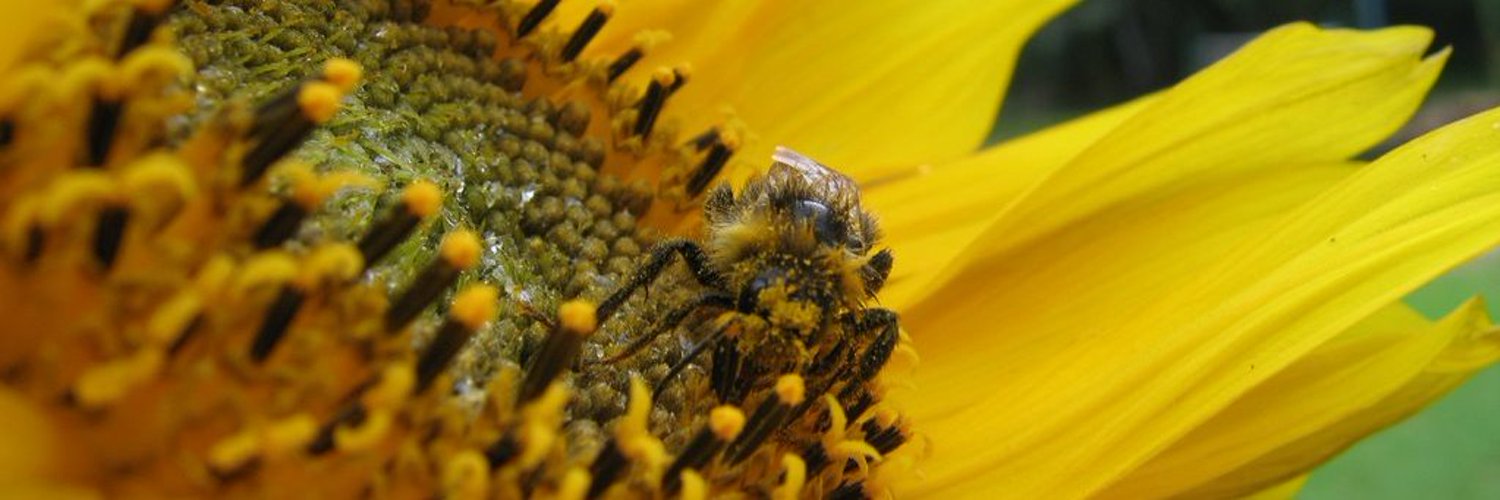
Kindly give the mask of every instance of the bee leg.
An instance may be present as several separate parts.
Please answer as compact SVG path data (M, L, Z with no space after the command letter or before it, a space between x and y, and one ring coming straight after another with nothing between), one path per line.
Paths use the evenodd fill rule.
M603 323L639 288L649 285L664 271L675 255L681 255L682 259L699 283L713 290L722 290L726 288L723 277L711 267L707 253L697 242L685 239L670 239L657 244L653 249L647 262L636 271L623 286L601 302L597 310L598 323Z
M671 312L659 323L659 327L655 328L649 333L634 341L623 350L618 353L604 359L602 363L614 363L632 357L656 338L662 333L675 330L688 316L704 308L731 309L733 305L732 298L726 294L715 292L709 292L700 296L690 303Z
M877 335L859 360L852 377L839 394L839 400L851 398L865 382L871 379L885 366L895 349L899 340L899 320L896 314L888 309L869 309L859 323L857 334L862 336L873 332Z
M668 372L657 384L653 390L652 400L659 400L668 383L695 359L710 347L714 346L727 338L725 334L729 329L727 324L714 332L695 346L680 360L671 367Z

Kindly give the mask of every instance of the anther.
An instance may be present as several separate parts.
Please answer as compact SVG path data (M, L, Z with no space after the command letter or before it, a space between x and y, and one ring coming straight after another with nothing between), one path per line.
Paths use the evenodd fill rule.
M541 395L554 380L570 367L577 356L584 340L597 329L597 309L594 304L584 300L573 300L559 306L557 328L548 335L537 354L533 357L526 370L518 394L517 407L522 406Z
M394 333L405 327L443 291L453 284L461 271L471 268L478 264L482 251L479 239L473 232L461 229L448 233L440 244L439 256L420 273L408 288L399 295L387 312L385 320L387 330Z
M106 160L116 134L123 109L122 103L100 96L94 99L91 109L87 126L87 166L102 166Z
M633 129L634 135L644 137L649 136L660 114L671 91L670 88L677 83L677 74L671 70L661 69L654 75L637 107L638 114Z
M321 178L313 174L310 167L299 163L289 168L292 185L290 199L283 202L262 225L253 237L253 242L257 250L261 250L282 244L293 235L304 219L319 206L337 188L337 177Z
M734 150L731 146L721 141L712 145L703 160L694 170L686 186L688 196L694 198L702 194L709 184L722 170L727 163L730 157L734 154Z
M296 95L297 112L278 120L279 111L262 108L252 129L252 139L258 139L255 144L245 155L242 161L241 186L248 186L260 178L271 164L297 147L306 139L316 125L324 123L331 119L338 109L343 96L338 86L325 82L312 82L299 85Z
M305 301L309 293L329 281L343 281L353 278L363 267L361 260L352 248L344 244L334 244L321 247L309 255L298 276L282 286L276 298L268 309L261 326L252 342L250 353L252 360L258 363L264 361L284 336L293 319Z
M106 270L113 266L123 239L126 224L129 217L129 211L126 207L118 205L109 205L101 211L95 230L93 248L95 257Z
M493 318L496 312L499 296L496 287L480 284L470 286L457 294L454 299L447 318L432 340L420 355L417 365L416 393L426 390L463 348L476 331Z
M674 494L682 486L681 477L682 472L689 469L702 470L719 452L727 444L739 435L745 424L744 414L737 408L725 405L717 407L711 410L707 427L699 431L689 442L684 450L671 464L663 477L663 490Z
M516 39L522 38L528 35L541 25L545 18L551 14L556 7L560 4L561 0L541 0L529 10L518 23L515 34Z
M721 137L718 127L711 127L698 135L687 141L686 144L691 145L696 151L702 151L716 144L720 143Z
M631 49L617 57L608 67L606 71L607 81L612 83L621 76L644 57L644 52L641 48L637 47Z
M772 500L793 500L800 498L802 489L806 479L806 465L800 457L794 454L788 453L783 455L782 462L783 471L781 483L772 491Z
M145 44L155 29L164 19L166 13L176 4L176 0L139 0L132 11L131 16L116 52L116 56L122 56Z
M408 185L401 193L400 204L389 216L373 225L359 243L358 247L367 266L372 266L402 241L406 239L422 220L436 213L442 203L442 193L436 185L430 182L419 180Z
M571 62L575 60L585 47L600 31L614 11L616 5L611 1L606 1L593 9L571 36L563 48L560 55L563 62Z
M746 428L728 448L726 458L731 465L738 464L751 456L772 432L781 427L793 410L805 400L805 388L803 378L796 374L786 374L778 379L773 391L757 408L750 418Z

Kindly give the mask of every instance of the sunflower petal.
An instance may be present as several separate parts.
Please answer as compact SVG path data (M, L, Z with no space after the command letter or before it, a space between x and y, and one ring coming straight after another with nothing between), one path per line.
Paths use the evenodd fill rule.
M872 170L862 183L863 203L880 217L881 226L888 235L886 241L902 264L896 266L881 295L882 303L901 311L929 279L936 277L929 265L907 265L903 263L944 263L950 261L999 216L1000 210L1125 120L1147 106L1153 98L1146 97L1091 114L988 149L965 159L932 167Z
M991 259L1030 240L1128 199L1160 189L1267 166L1344 160L1380 141L1407 120L1440 72L1447 51L1425 59L1420 58L1432 35L1425 28L1403 27L1370 32L1322 30L1306 24L1292 24L1270 31L1226 59L1172 88L1040 183L987 230L981 243L971 246L961 260ZM952 278L959 267L950 266L935 283Z
M1500 234L1500 120L1499 109L1445 128L1383 157L1274 224L1272 231L1225 248L1182 240L1183 250L1157 240L1162 255L1144 255L1120 232L1151 231L1177 214L1158 210L1107 231L1099 229L1114 213L1088 219L1094 235L1075 228L973 271L988 281L944 288L907 313L927 363L917 377L924 394L906 402L932 431L937 458L929 466L930 486L969 488L996 485L1017 496L1069 497L1086 495L1136 466L1326 340L1448 268L1494 245ZM954 342L941 341L940 334L976 324L1006 324L1005 332ZM1235 217L1218 217L1197 222L1235 224ZM1193 233L1176 226L1171 234L1191 241ZM1107 303L1095 306L1075 298L1079 293ZM1199 265L1196 276L1182 276L1183 265ZM974 382L983 381L987 392L975 394ZM1169 239L1144 232L1143 240ZM1088 478L1067 473L1089 469Z
M837 0L818 2L780 0L759 2L639 2L623 6L592 53L604 55L620 52L639 28L660 28L672 33L672 40L651 52L638 69L689 62L694 68L692 82L672 97L666 112L681 118L687 130L698 130L721 120L719 110L727 104L754 132L739 157L760 166L776 144L785 144L856 175L863 166L914 164L952 160L977 147L991 126L1020 48L1036 28L1075 0L1003 0L978 3L960 0L917 2L886 0Z
M1393 394L1453 359L1470 359L1461 370L1444 370L1466 374L1493 361L1500 338L1496 335L1480 301L1470 301L1434 325L1402 303L1393 304L1266 381L1117 484L1110 487L1102 496L1116 498L1164 498L1194 492L1188 496L1220 498L1242 496L1299 475L1377 427L1358 425L1359 433L1333 428L1355 420ZM1389 414L1409 414L1431 402L1431 398L1408 398L1399 409L1383 408Z

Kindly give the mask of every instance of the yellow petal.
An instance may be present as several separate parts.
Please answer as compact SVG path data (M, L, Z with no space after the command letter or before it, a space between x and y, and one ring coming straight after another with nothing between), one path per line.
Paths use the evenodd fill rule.
M1224 60L1171 89L1044 180L987 229L981 244L972 245L961 259L986 260L1070 223L1155 190L1268 166L1343 160L1369 147L1399 127L1415 109L1440 70L1447 52L1421 60L1431 35L1426 29L1406 27L1369 32L1322 30L1306 24L1293 24L1270 31ZM936 283L953 277L958 268L950 265Z
M959 161L940 165L871 170L862 180L863 201L867 208L880 216L880 225L887 236L884 243L893 250L898 262L881 295L881 303L896 310L903 310L927 281L937 276L932 266L949 262L1000 215L1000 210L1122 122L1147 106L1152 98L1146 97L1091 114L1045 130L1001 144Z
M668 30L673 39L650 53L627 80L641 79L654 67L691 63L693 80L671 99L665 112L681 118L687 131L698 131L723 119L718 110L727 104L749 125L753 135L738 156L746 163L760 167L776 144L791 146L827 164L856 173L866 166L914 164L954 159L978 146L991 126L1020 47L1038 26L1071 4L1074 0L997 0L982 2L947 0L919 2L875 0L697 2L681 0L625 3L588 54L613 55L624 49L638 29L657 28Z
M929 487L976 488L992 484L1021 497L1072 497L1086 495L1133 468L1329 338L1450 267L1496 244L1500 229L1500 110L1454 124L1393 152L1270 225L1272 231L1222 248L1204 244L1171 211L1142 211L1118 220L1120 207L973 272L984 278L942 289L906 315L928 362L916 376L923 395L905 401L933 435L935 457L929 468ZM1226 225L1225 232L1236 232L1237 217L1193 212L1199 226ZM989 324L989 334L944 341L942 334L970 329ZM1131 230L1152 243L1129 242ZM1162 223L1174 227L1163 235L1155 234ZM1174 236L1183 249L1165 243ZM1197 267L1184 277L1183 266ZM1201 210L1188 204L1180 212Z
M1349 444L1347 440L1324 439L1319 436L1362 437L1334 427L1398 391L1442 360L1485 353L1478 347L1500 345L1480 301L1467 303L1434 325L1402 303L1393 304L1261 384L1102 494L1107 498L1165 498L1195 491L1195 496L1221 498L1246 495L1303 473ZM1271 456L1276 450L1296 443L1300 451L1295 460ZM1426 405L1430 399L1408 401L1407 412ZM1486 366L1488 362L1469 363L1470 368ZM1362 427L1366 433L1377 429Z
M28 45L26 41L30 39L38 28L43 24L41 21L51 6L49 2L38 2L26 0L3 0L0 4L0 11L5 13L0 19L0 69L8 69L14 61Z

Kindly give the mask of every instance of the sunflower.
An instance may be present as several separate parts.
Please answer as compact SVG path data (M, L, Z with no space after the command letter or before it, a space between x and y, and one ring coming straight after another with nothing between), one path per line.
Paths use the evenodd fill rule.
M1292 25L1276 29L1173 88L976 154L1022 42L1071 2L728 2L707 6L677 2L137 1L9 5L0 84L0 307L8 323L0 344L7 451L0 455L0 484L18 494L141 496L623 496L728 494L859 497L893 493L1044 497L1211 497L1291 493L1304 473L1355 441L1412 413L1500 357L1500 342L1477 300L1432 323L1399 303L1403 294L1500 242L1500 111L1455 123L1365 164L1351 159L1395 130L1416 109L1447 57L1419 27L1360 32ZM893 270L861 243L838 282L857 299L831 310L807 307L783 284L758 295L766 314L715 314L692 250L703 233L702 208L768 185L767 158L784 143L857 179L896 259ZM877 307L899 312L902 330L864 331ZM822 334L793 342L764 333L797 324ZM726 274L756 272L713 261Z

